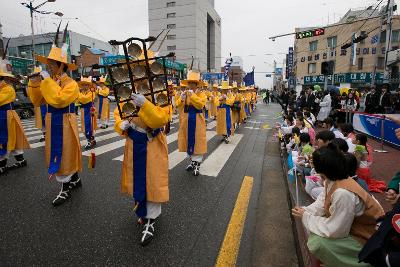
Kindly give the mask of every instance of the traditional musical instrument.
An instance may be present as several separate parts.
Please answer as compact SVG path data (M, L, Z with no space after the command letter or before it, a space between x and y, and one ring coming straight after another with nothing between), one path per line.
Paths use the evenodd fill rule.
M166 106L171 104L171 98L168 93L168 85L167 87L168 76L166 66L166 59L174 57L174 53L170 53L165 56L156 56L154 52L148 49L147 43L152 42L150 48L158 38L152 37L145 39L133 37L123 41L110 40L109 43L114 46L122 46L124 53L124 58L117 63L105 66L96 65L95 68L105 68L108 73L117 103L118 110L122 119L132 117L136 117L140 108L135 106L131 101L131 94L142 94L155 105L162 106ZM121 108L120 103L125 103Z

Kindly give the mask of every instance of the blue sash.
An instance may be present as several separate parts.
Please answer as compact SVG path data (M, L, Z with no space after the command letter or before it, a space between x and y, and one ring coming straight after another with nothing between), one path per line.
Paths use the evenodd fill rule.
M41 117L42 123L42 127L45 127L45 119L47 111L47 104L42 104L40 107Z
M63 137L63 114L70 113L74 113L75 105L71 104L64 108L55 108L49 105L48 108L48 112L51 113L51 134L50 139L51 137L50 161L48 169L48 174L53 174L57 173L60 167L62 159Z
M92 102L90 102L86 104L82 104L81 108L83 108L84 112L84 121L85 131L85 135L87 139L91 139L93 135L92 121L91 118L90 110L92 106Z
M133 176L133 197L135 201L137 206L136 213L138 217L143 218L147 215L147 209L146 202L147 204L146 191L146 183L147 151L147 147L148 137L147 133L143 133L135 130L129 127L128 134L129 138L133 140ZM161 129L157 129L151 133L154 138L161 132Z
M249 106L248 105L250 104L246 103L245 104L245 111L247 116L250 116L251 115L249 110Z
M206 108L205 110L205 118L208 119L209 117L209 112Z
M187 154L191 156L194 152L195 146L196 123L196 114L201 113L202 113L202 110L199 110L195 108L196 107L189 105L191 106L185 106L185 112L188 113L188 135L187 142L188 140L187 149Z
M230 110L231 112L231 108L230 106L226 104L222 104L219 108L225 108L226 112L226 120L227 134L228 138L231 134L231 115Z
M7 154L8 134L7 112L8 110L12 110L12 104L10 103L11 104L7 104L0 106L0 145L2 146L0 149L0 156L5 156L3 155Z
M100 95L98 95L99 99L99 103L98 114L98 119L101 119L102 110L103 102L104 97Z

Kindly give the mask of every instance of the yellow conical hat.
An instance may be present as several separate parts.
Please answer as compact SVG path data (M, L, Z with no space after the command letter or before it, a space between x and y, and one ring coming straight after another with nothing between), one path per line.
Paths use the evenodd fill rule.
M222 80L221 85L219 88L223 90L228 90L233 88L230 86L229 85L229 81L223 81Z
M181 85L185 86L189 86L188 85L189 82L193 82L197 83L198 86L203 86L203 83L200 78L200 73L192 70L189 70L187 74L187 79L181 81Z
M92 77L90 76L88 77L81 77L80 81L78 83L79 87L82 87L84 85L91 85L93 86L94 84L92 80Z
M0 58L0 76L2 77L6 77L16 79L16 78L11 72L11 65L9 61L7 60L1 60Z

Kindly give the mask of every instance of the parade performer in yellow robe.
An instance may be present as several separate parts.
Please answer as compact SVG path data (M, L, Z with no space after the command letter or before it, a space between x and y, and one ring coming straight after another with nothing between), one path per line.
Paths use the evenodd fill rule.
M232 117L232 112L231 108L233 104L235 99L233 95L232 95L230 91L231 87L228 81L222 81L221 88L220 86L221 91L220 104L218 107L217 116L217 134L223 136L223 140L225 143L229 143L229 138L233 133L234 131Z
M166 137L162 129L168 122L168 114L165 109L155 105L142 95L134 94L132 97L132 101L135 106L141 107L137 117L130 118L125 120L121 119L118 109L115 109L114 114L116 121L114 126L115 131L126 138L124 157L122 167L121 190L134 198L135 202L135 210L140 222L144 225L140 242L144 247L151 241L155 233L155 225L156 219L161 215L161 204L169 201L168 170L168 147ZM125 103L120 105L122 108Z
M105 85L106 79L105 77L100 77L97 83L98 84L98 88L97 92L98 96L98 100L96 105L97 107L98 118L100 125L100 129L105 129L109 127L108 122L109 124L110 114L110 106L108 97L110 93L110 89Z
M92 81L92 77L82 77L78 84L80 91L78 99L81 105L81 132L84 133L87 140L87 145L86 143L85 149L89 149L93 148L96 144L94 134L97 128L97 121L95 117L95 110L94 103L96 95L96 85Z
M51 176L55 176L57 181L61 183L61 190L52 203L55 206L61 205L71 197L71 190L82 185L78 173L82 168L82 157L76 116L74 112L75 106L74 104L79 95L79 88L77 83L67 75L66 71L77 69L74 64L68 63L67 58L68 45L66 43L66 37L67 29L64 30L63 44L61 49L58 46L58 28L55 40L48 57L36 55L37 60L47 65L47 68L50 74L46 71L42 71L41 75L43 79L39 90L34 90L34 94L41 94L48 105L48 112L46 116L46 138L45 142L46 160L48 167L48 172Z
M218 91L218 84L214 83L212 87L212 90L210 98L211 106L210 111L210 115L215 121L217 114L217 108L219 105L219 98L221 94Z
M41 79L40 73L43 69L40 67L35 67L33 73L29 76L29 80L27 90L28 97L29 97L31 101L34 106L35 118L35 126L42 131L43 137L38 141L43 142L45 141L45 119L47 111L47 105L44 100L42 96L40 95L36 97L36 95L31 92L38 89L36 88L40 88L40 86L42 78Z
M27 162L24 158L23 150L30 148L29 144L25 135L19 116L13 109L13 102L16 97L15 91L11 84L17 80L7 69L8 62L3 58L0 62L0 175L5 174L8 170L25 166L27 166ZM10 154L14 156L16 161L13 165L7 167L7 162Z
M183 80L182 84L187 86L187 91L182 94L177 104L178 108L182 108L183 112L181 117L180 126L178 134L178 148L180 152L186 152L190 160L189 164L186 168L187 171L192 171L193 175L199 176L200 166L203 160L203 156L207 151L206 128L206 124L203 112L203 109L206 103L206 95L200 91L203 82L200 79L200 73L193 71L188 71L187 80Z
M240 112L241 104L239 90L238 86L236 82L233 82L232 88L233 92L232 95L234 98L234 102L231 109L232 111L232 118L233 130L237 129L239 125L240 121Z
M240 117L239 119L241 123L246 123L247 118L246 105L246 96L245 98L246 87L242 85L239 89L239 100L241 104L240 107Z

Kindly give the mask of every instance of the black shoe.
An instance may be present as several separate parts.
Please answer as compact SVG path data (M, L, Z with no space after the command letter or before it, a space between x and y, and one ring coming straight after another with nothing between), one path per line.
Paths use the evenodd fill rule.
M149 244L154 237L155 231L154 225L155 223L155 219L145 219L145 224L143 224L143 228L141 240L140 242L142 246L145 246Z
M52 201L53 206L58 206L62 204L68 200L71 196L70 187L70 182L66 182L68 183L62 183L62 186L60 191L56 198Z
M186 171L192 171L194 168L194 161L190 161L192 162L186 167Z
M103 125L99 128L104 129L105 129L109 126Z
M45 141L45 137L43 137L39 139L39 142L44 142Z
M97 143L95 139L94 138L91 142L92 147L96 146Z
M23 160L17 160L14 164L7 167L9 170L10 168L10 170L19 168L27 166L27 162L26 159L21 159Z
M80 177L79 178L78 173L75 173L71 178L71 180L69 184L69 189L72 190L74 189L82 186L82 183Z
M201 163L195 162L194 161L193 175L195 176L199 176L200 164Z
M3 159L5 160L1 160L0 163L0 175L5 174L6 174L8 169L7 164L7 159Z
M223 142L224 140L225 144L228 144L229 142L227 135L226 137L225 135Z

